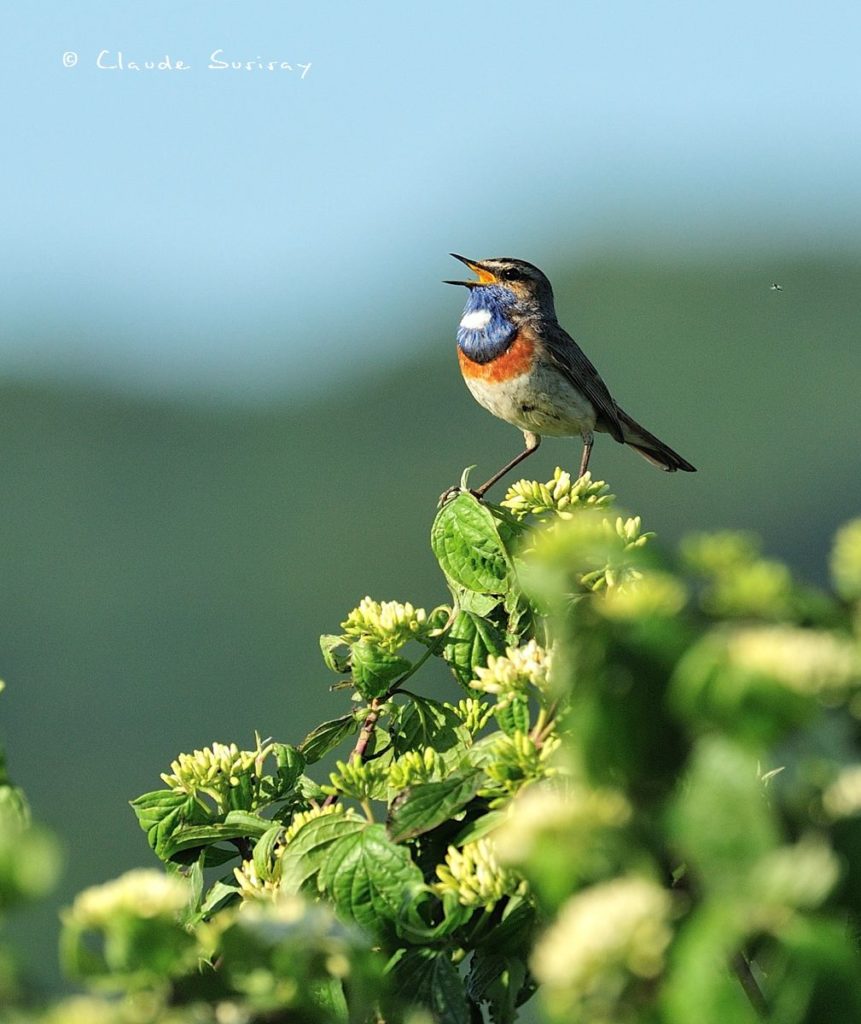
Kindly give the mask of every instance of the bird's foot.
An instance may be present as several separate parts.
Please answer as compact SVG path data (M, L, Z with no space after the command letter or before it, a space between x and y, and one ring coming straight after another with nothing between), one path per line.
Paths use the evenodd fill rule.
M459 485L455 485L446 489L439 497L437 505L437 508L441 508L447 503L452 500L461 493L461 489Z
M464 469L461 478L460 483L449 488L440 495L437 508L440 508L448 502L460 494L465 493L470 494L478 500L481 501L488 486L485 485L477 489L470 488L468 485L468 478L470 473L474 466L470 466Z
M468 488L461 485L454 485L445 490L439 497L437 507L440 508L461 494L470 494L479 501L483 501L483 492L477 489Z
M455 500L460 495L471 495L478 502L484 502L484 491L479 487L466 487L461 483L456 483L454 487L449 487L445 489L439 497L436 507L440 509L449 502Z

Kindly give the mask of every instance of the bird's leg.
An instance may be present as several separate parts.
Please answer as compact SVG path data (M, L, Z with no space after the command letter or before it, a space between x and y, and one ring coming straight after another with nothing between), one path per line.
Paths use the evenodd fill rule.
M524 430L525 449L503 467L481 486L471 492L481 499L488 489L531 454L538 449L541 441L541 436Z
M593 444L593 435L591 431L583 434L583 440L584 444L579 473L581 478L587 470Z

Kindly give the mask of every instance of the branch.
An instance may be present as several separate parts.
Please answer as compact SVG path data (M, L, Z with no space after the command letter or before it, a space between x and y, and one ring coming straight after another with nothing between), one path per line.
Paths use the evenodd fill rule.
M362 725L354 748L349 758L349 763L363 758L384 705L423 664L443 646L446 637L459 611L459 606L455 600L447 621L441 630L439 635L420 658L391 686L383 696L372 699L368 705L368 713ZM327 807L336 803L338 798L336 794L329 794L321 806Z
M389 697L388 693L384 698L374 698L368 705L368 713L362 725L354 748L349 757L349 762L363 759L366 750L371 738L380 715L382 705ZM322 806L327 807L333 805L338 799L338 795L333 793L327 796Z

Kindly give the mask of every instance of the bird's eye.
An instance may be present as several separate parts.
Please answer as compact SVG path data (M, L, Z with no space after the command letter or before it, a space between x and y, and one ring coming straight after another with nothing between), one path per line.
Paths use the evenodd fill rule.
M519 271L515 268L506 268L499 275L502 279L507 280L517 280L520 276Z

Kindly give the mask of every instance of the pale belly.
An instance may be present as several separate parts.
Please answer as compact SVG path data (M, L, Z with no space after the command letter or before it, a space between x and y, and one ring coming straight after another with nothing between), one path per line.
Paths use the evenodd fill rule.
M501 381L463 376L468 388L476 400L492 414L526 431L545 436L581 436L594 430L596 417L594 408L587 398L558 373L537 367L530 372Z

